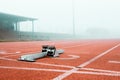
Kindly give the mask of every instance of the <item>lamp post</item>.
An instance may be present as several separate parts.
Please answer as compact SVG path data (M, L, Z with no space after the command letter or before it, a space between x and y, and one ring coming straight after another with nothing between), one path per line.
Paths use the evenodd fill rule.
M75 29L75 11L74 4L74 0L72 0L72 10L73 22L73 36L77 35L76 34Z

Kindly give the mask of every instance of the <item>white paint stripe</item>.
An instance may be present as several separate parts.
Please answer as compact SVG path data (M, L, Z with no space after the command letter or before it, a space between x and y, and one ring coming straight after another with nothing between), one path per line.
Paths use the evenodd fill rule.
M109 61L109 63L113 63L120 64L120 61Z
M37 51L35 52L31 52L20 54L15 54L7 56L3 56L5 57L9 57L13 56L24 55L26 54L37 53L41 51ZM66 47L61 47L65 49L68 48L76 47L81 46L85 46L90 44L92 43L87 43L89 44L78 45Z
M61 65L54 64L44 63L39 62L36 62L32 64L38 64L50 66L62 67L65 68L74 68L74 66Z
M69 44L73 43L71 44L75 43L79 43L81 41L76 41L72 40L74 41L70 41L66 40L68 41L58 41L54 42L56 41L49 41L44 43L47 44L55 44L53 45L58 44L56 45L61 44L66 44L71 43ZM90 41L85 41L81 43L86 43ZM43 43L42 45L44 45Z
M0 57L0 59L12 61L16 61L18 60L6 58L2 57Z
M16 67L4 66L0 66L0 68L11 69L26 70L30 70L43 71L48 71L61 72L66 72L68 70L61 70L53 69L49 69L37 68L33 68L21 67Z
M67 70L62 70L54 69L50 69L36 68L30 68L22 67L18 67L4 66L0 66L0 68L7 69L11 69L24 70L28 70L32 71L30 70L41 71L45 71L58 72L67 72ZM120 74L116 74L108 73L101 73L95 72L81 71L75 71L72 73L85 74L95 75L99 75L112 76L120 76ZM60 80L62 79L57 79Z
M5 57L9 57L14 56L23 55L35 53L39 53L41 51L37 51L35 52L31 52L25 53L15 54L7 56L3 56Z
M105 72L109 73L113 73L120 74L120 72L116 71L106 70L97 69L91 68L81 68L79 69L86 70L95 71L100 72L104 72L105 74ZM51 66L59 67L68 68L76 68L73 66L61 65L51 64L47 63L35 62L31 64L37 64ZM0 57L0 59L12 61L16 61L18 60L6 58Z
M120 76L120 74L110 73L106 73L98 72L94 72L82 71L76 71L72 73L86 74L94 75L98 75L111 76ZM60 80L62 79L57 79Z
M14 52L18 54L22 52L20 51L16 51L18 52Z
M118 71L106 70L99 69L89 68L80 68L80 70L86 70L99 72L106 73L111 73L120 74L120 72Z
M6 51L0 51L0 54L16 54L20 53L22 52L18 51L14 53L10 53Z
M52 59L56 59L67 60L76 59L80 57L81 56L71 55L67 55L72 57L68 58L58 58L60 57L56 58L54 58Z
M120 44L117 45L111 48L97 56L86 62L81 65L77 66L79 67L83 67L91 63L101 57L108 53L114 49L120 46Z
M90 72L82 71L72 72L75 73L84 74L88 74L101 75L114 76L120 76L120 73L115 71L107 71L109 70L105 71L107 70L103 70L88 68L82 68L80 69L87 70L92 70L99 71L102 73L94 72ZM5 68L14 69L12 68L17 69L30 70L36 70L49 71L62 72L67 72L67 70L62 70L50 69L46 69L32 68L26 68L16 67L18 68L14 67L9 67L3 66L1 67L0 65L0 68ZM38 64L52 66L62 67L69 68L76 68L73 66L59 65L52 64L42 63L41 63L36 62L32 64ZM1 59L3 59L12 61L16 61L18 60L4 58L0 58ZM110 74L108 73L104 73L107 72L112 72Z
M0 54L5 54L6 52L7 51L0 50Z
M39 62L35 62L33 63L29 63L32 64L38 64L42 65L53 66L66 68L74 68L74 66L61 65L54 64L44 63ZM16 61L18 60L6 58L0 57L0 59L12 61Z
M86 44L81 44L83 45L79 44L81 45L77 45L66 47L61 47L63 48L67 49L65 48L71 48L81 46L85 46L90 44L92 43L88 43Z
M97 56L82 64L77 67L81 67L81 68L88 65L89 64L93 62L99 58L105 55L106 54L119 46L120 46L120 44L117 45L111 48ZM68 71L65 73L60 75L53 79L54 80L61 80L70 75L76 71L80 69L78 68L73 68L73 69Z

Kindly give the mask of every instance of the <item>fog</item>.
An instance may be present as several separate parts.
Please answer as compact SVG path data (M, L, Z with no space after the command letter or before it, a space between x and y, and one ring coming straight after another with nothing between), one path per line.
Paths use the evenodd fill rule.
M36 20L35 23L35 28L34 28L36 32L41 32L60 33L73 34L73 29L75 29L75 34L73 35L78 35L82 37L91 37L110 38L120 38L120 15L120 1L118 0L0 0L0 12L3 12L18 15L29 17L38 18L37 22ZM23 25L21 28L21 30L28 31L32 30L31 29L29 24L27 25ZM73 27L73 23L74 21L74 25Z

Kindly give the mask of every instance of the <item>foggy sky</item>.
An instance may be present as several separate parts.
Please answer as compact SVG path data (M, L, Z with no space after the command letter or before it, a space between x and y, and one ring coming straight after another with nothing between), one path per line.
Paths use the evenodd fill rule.
M29 17L33 17L38 18L38 21L35 22L35 31L45 32L49 32L68 33L72 34L73 32L73 13L72 6L73 8L72 2L72 0L5 0L0 0L0 12L10 13L13 14L25 16ZM119 0L73 0L73 2L74 1L74 8L75 30L76 34L85 35L94 35L96 34L100 36L104 35L111 36L120 36L120 14L120 2ZM30 30L29 28L26 29Z

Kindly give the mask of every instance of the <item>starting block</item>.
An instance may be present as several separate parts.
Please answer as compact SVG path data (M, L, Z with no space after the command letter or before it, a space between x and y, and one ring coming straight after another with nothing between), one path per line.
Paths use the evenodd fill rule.
M57 50L55 46L45 45L43 45L42 48L42 52L38 53L29 54L25 55L23 55L17 60L22 61L35 62L36 58L37 59L43 58L47 56L52 57L59 57L60 54L65 52L64 51L64 50L61 49Z

